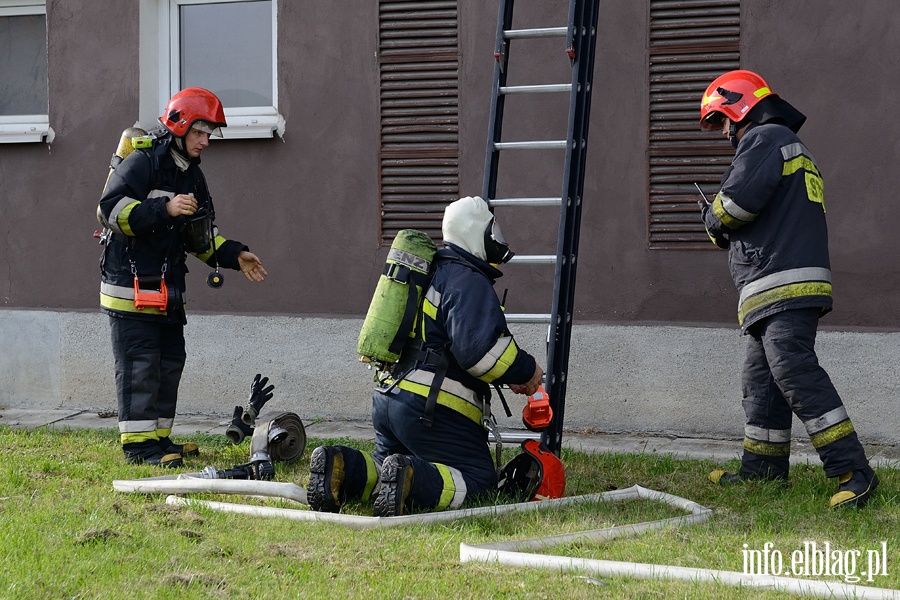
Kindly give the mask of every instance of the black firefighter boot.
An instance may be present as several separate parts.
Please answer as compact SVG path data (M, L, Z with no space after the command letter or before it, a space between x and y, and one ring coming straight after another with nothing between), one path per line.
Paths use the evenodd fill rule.
M159 444L165 453L170 454L179 454L183 457L191 457L199 455L199 445L193 442L185 442L181 444L175 444L168 436L159 438Z
M872 494L878 486L879 482L877 475L869 465L865 468L845 473L838 477L839 483L838 492L830 498L830 508L849 507L862 508L870 499Z
M380 478L381 487L374 504L373 515L379 517L402 516L405 512L408 497L413 486L414 471L411 460L406 456L398 454L392 454L385 459L382 466Z
M181 467L183 464L182 456L177 453L167 453L163 451L158 440L145 440L147 441L132 443L125 443L122 447L127 462L131 464L149 464L167 468L172 468Z

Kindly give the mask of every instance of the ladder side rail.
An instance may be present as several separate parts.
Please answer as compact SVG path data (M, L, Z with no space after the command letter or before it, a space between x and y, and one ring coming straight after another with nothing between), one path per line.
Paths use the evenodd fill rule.
M554 329L548 340L548 358L550 401L554 416L549 428L542 435L542 439L549 449L557 455L561 453L569 353L574 309L574 298L586 160L597 26L600 0L571 0L578 5L574 23L575 43L575 54L573 68L573 91L570 104L569 128L571 140L571 155L567 156L568 169L565 177L563 194L564 200L560 213L560 235L558 241L557 264L554 284L556 292L551 313L551 325Z
M495 45L495 61L492 86L491 101L483 185L481 197L490 205L490 200L496 195L496 191L500 153L494 145L501 141L503 115L506 95L500 94L500 88L506 86L508 68L506 63L508 56L510 44L506 41L504 32L511 27L514 7L514 0L500 0L497 31Z

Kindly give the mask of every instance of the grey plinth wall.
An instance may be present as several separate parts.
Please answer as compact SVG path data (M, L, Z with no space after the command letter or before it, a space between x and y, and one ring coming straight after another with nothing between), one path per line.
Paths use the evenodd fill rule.
M691 437L740 438L744 416L740 404L740 371L745 344L735 328L577 324L573 330L564 429L573 431L655 433ZM180 391L179 412L230 417L233 407L246 401L250 384L256 372L267 376L277 387L270 407L295 412L308 422L317 419L368 421L372 373L356 360L355 347L361 319L254 316L193 315L186 329L188 360ZM107 316L95 312L0 310L0 408L114 409L116 405ZM818 356L843 397L862 440L869 443L898 443L900 382L897 366L900 353L900 332L853 332L819 331ZM546 327L539 325L512 325L519 344L544 359ZM523 399L507 393L513 417L500 419L501 425L520 430ZM795 423L794 437L805 438L804 429ZM493 411L502 417L502 408L497 401Z

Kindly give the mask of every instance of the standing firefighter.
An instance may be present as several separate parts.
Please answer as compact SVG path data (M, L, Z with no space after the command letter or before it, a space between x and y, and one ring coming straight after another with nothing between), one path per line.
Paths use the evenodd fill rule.
M830 500L831 507L865 505L879 481L869 463L842 401L824 369L819 364L814 348L819 318L832 309L832 291L822 179L816 160L796 134L807 118L773 92L758 74L740 69L722 75L711 83L702 98L700 126L705 130L721 130L737 151L711 206L701 202L702 219L714 244L728 249L730 270L739 294L738 320L749 341L742 379L746 423L741 468L737 474L716 470L710 474L711 481L724 485L752 478L783 480L788 478L792 413L801 420L822 461L826 477L838 477L838 490Z
M181 466L182 456L198 454L196 443L174 444L170 438L176 411L178 389L186 358L184 337L186 256L189 252L216 269L207 282L217 288L222 281L218 266L241 270L249 281L262 281L267 274L259 260L246 246L218 235L213 223L215 215L207 184L199 166L201 153L209 144L210 135L222 136L219 128L226 126L222 104L214 94L202 88L187 88L174 95L159 120L165 129L157 136L147 137L110 172L99 206L99 218L106 228L102 239L106 245L101 261L100 305L109 316L116 378L119 426L124 454L128 462L153 464L169 467Z
M414 341L411 337L392 371L377 373L372 409L376 446L372 455L344 446L317 447L310 457L309 505L317 511L337 512L346 500L374 498L374 516L400 516L410 509L431 510L457 509L466 498L497 490L498 483L482 419L490 416L490 384L508 384L513 393L534 394L541 382L544 371L531 355L519 348L509 331L492 282L503 274L495 267L512 256L485 201L478 197L465 197L448 205L442 223L444 244L434 257L436 268L426 289Z

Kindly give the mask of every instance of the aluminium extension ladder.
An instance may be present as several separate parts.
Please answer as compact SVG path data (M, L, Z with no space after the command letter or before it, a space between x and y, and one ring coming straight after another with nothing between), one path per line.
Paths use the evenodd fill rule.
M549 394L553 417L550 427L542 433L542 441L558 456L561 451L562 433L573 310L578 248L597 26L600 0L570 0L567 26L529 29L512 29L514 0L500 0L491 108L482 195L492 209L502 206L559 207L559 224L556 255L515 255L509 263L555 265L555 272L551 313L546 315L526 314L507 314L507 322L548 323L547 359L545 365L545 386ZM561 197L547 198L496 198L500 154L507 151L535 151L566 148ZM569 93L569 109L567 129L563 140L503 142L501 136L505 99L509 94ZM572 69L571 82L540 85L507 86L511 40L517 40L524 45L531 39L555 37L565 39L565 52L569 58Z

